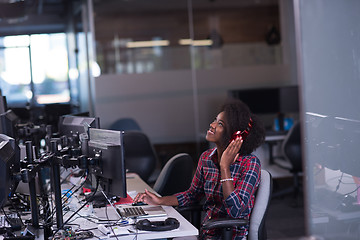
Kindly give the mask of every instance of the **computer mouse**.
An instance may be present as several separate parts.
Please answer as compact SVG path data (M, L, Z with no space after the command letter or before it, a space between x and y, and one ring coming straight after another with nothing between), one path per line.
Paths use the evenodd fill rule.
M132 203L132 206L136 206L149 205L143 202L137 202L135 203L136 202Z

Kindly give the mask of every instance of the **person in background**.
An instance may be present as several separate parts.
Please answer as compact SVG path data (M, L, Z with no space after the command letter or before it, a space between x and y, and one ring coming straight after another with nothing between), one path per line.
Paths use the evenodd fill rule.
M262 123L256 115L252 114L248 106L239 100L229 99L222 107L220 111L214 120L210 125L206 135L206 140L212 143L216 146L202 153L198 162L197 168L190 187L188 190L169 196L159 197L146 189L144 193L140 193L134 198L134 202L143 202L148 204L157 205L184 206L197 203L204 198L204 209L206 213L203 222L205 222L209 219L227 217L249 219L254 204L255 194L260 182L261 165L259 160L252 152L263 143L265 136L265 130ZM221 239L221 232L217 230L205 230L201 229L199 239ZM238 229L233 228L233 239L246 239L249 226L245 226ZM238 131L239 135L233 136Z

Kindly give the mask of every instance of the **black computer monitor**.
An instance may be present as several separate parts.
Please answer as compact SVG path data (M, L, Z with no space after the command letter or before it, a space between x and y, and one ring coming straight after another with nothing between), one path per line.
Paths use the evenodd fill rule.
M254 113L260 115L265 115L276 114L280 130L284 130L284 115L291 113L298 113L299 109L298 88L297 86L281 86L283 87L260 88L249 89L229 90L229 96L234 98L239 99L249 106L250 110ZM271 126L273 123L271 121Z
M0 95L0 114L4 113L8 110L7 101L5 96L1 96L1 93Z
M247 104L251 111L256 114L270 114L279 113L280 111L279 88L256 88L252 89L248 89L230 90L230 96L240 100Z
M283 113L298 113L299 111L299 100L298 87L296 86L284 86L279 88L279 92L280 112Z
M248 105L251 111L256 114L276 114L283 113L281 114L292 113L296 113L299 111L298 86L283 86L281 87L265 88L243 89L235 90L231 90L229 93L230 96L241 100Z
M65 135L69 137L73 136L73 134L78 134L87 133L87 131L88 127L95 128L100 128L100 121L98 117L88 117L80 116L64 115L59 118L59 124L58 128L60 137Z
M4 134L8 136L16 139L17 135L16 130L16 125L19 121L19 119L17 115L10 109L11 110L8 110L4 113L0 114L0 134Z
M121 131L110 130L90 128L89 131L89 135L88 150L90 158L98 159L98 165L90 167L90 172L94 174L98 179L101 187L106 194L110 196L118 196L124 198L127 196L126 189L126 170L124 158L123 137L123 132Z
M10 137L0 133L0 208L6 202L10 193L16 190L16 187L18 182L13 179L13 174L20 172L20 152L19 148L14 139Z

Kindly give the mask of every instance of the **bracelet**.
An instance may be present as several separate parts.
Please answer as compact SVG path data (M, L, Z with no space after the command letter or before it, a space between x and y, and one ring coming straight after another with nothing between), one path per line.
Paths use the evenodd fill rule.
M222 183L228 181L232 181L235 179L231 178L226 178L228 179L221 179L220 182Z

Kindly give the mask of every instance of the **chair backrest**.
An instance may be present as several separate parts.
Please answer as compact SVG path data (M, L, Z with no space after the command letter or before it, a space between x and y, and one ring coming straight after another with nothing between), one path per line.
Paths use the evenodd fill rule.
M254 206L251 214L250 221L250 226L249 231L248 240L266 239L266 234L265 221L268 208L271 199L272 189L272 176L267 170L263 169L261 171L261 181L258 189L256 195Z
M140 131L124 131L123 141L124 147L125 166L128 171L136 173L141 177L141 179L147 182L149 178L155 169L158 161L157 155L155 151L151 142L146 134Z
M288 159L292 166L292 171L297 172L301 172L302 170L302 159L301 140L301 136L300 138L301 131L300 126L300 122L297 121L291 128L283 142L282 147L283 152L284 156Z
M179 153L172 157L165 165L161 171L159 176L154 184L153 189L162 196L166 196L170 195L187 190L190 186L192 180L193 174L193 159L189 154L185 153Z
M121 118L117 120L110 125L109 128L111 130L125 131L132 130L141 131L141 128L135 119L131 118Z

